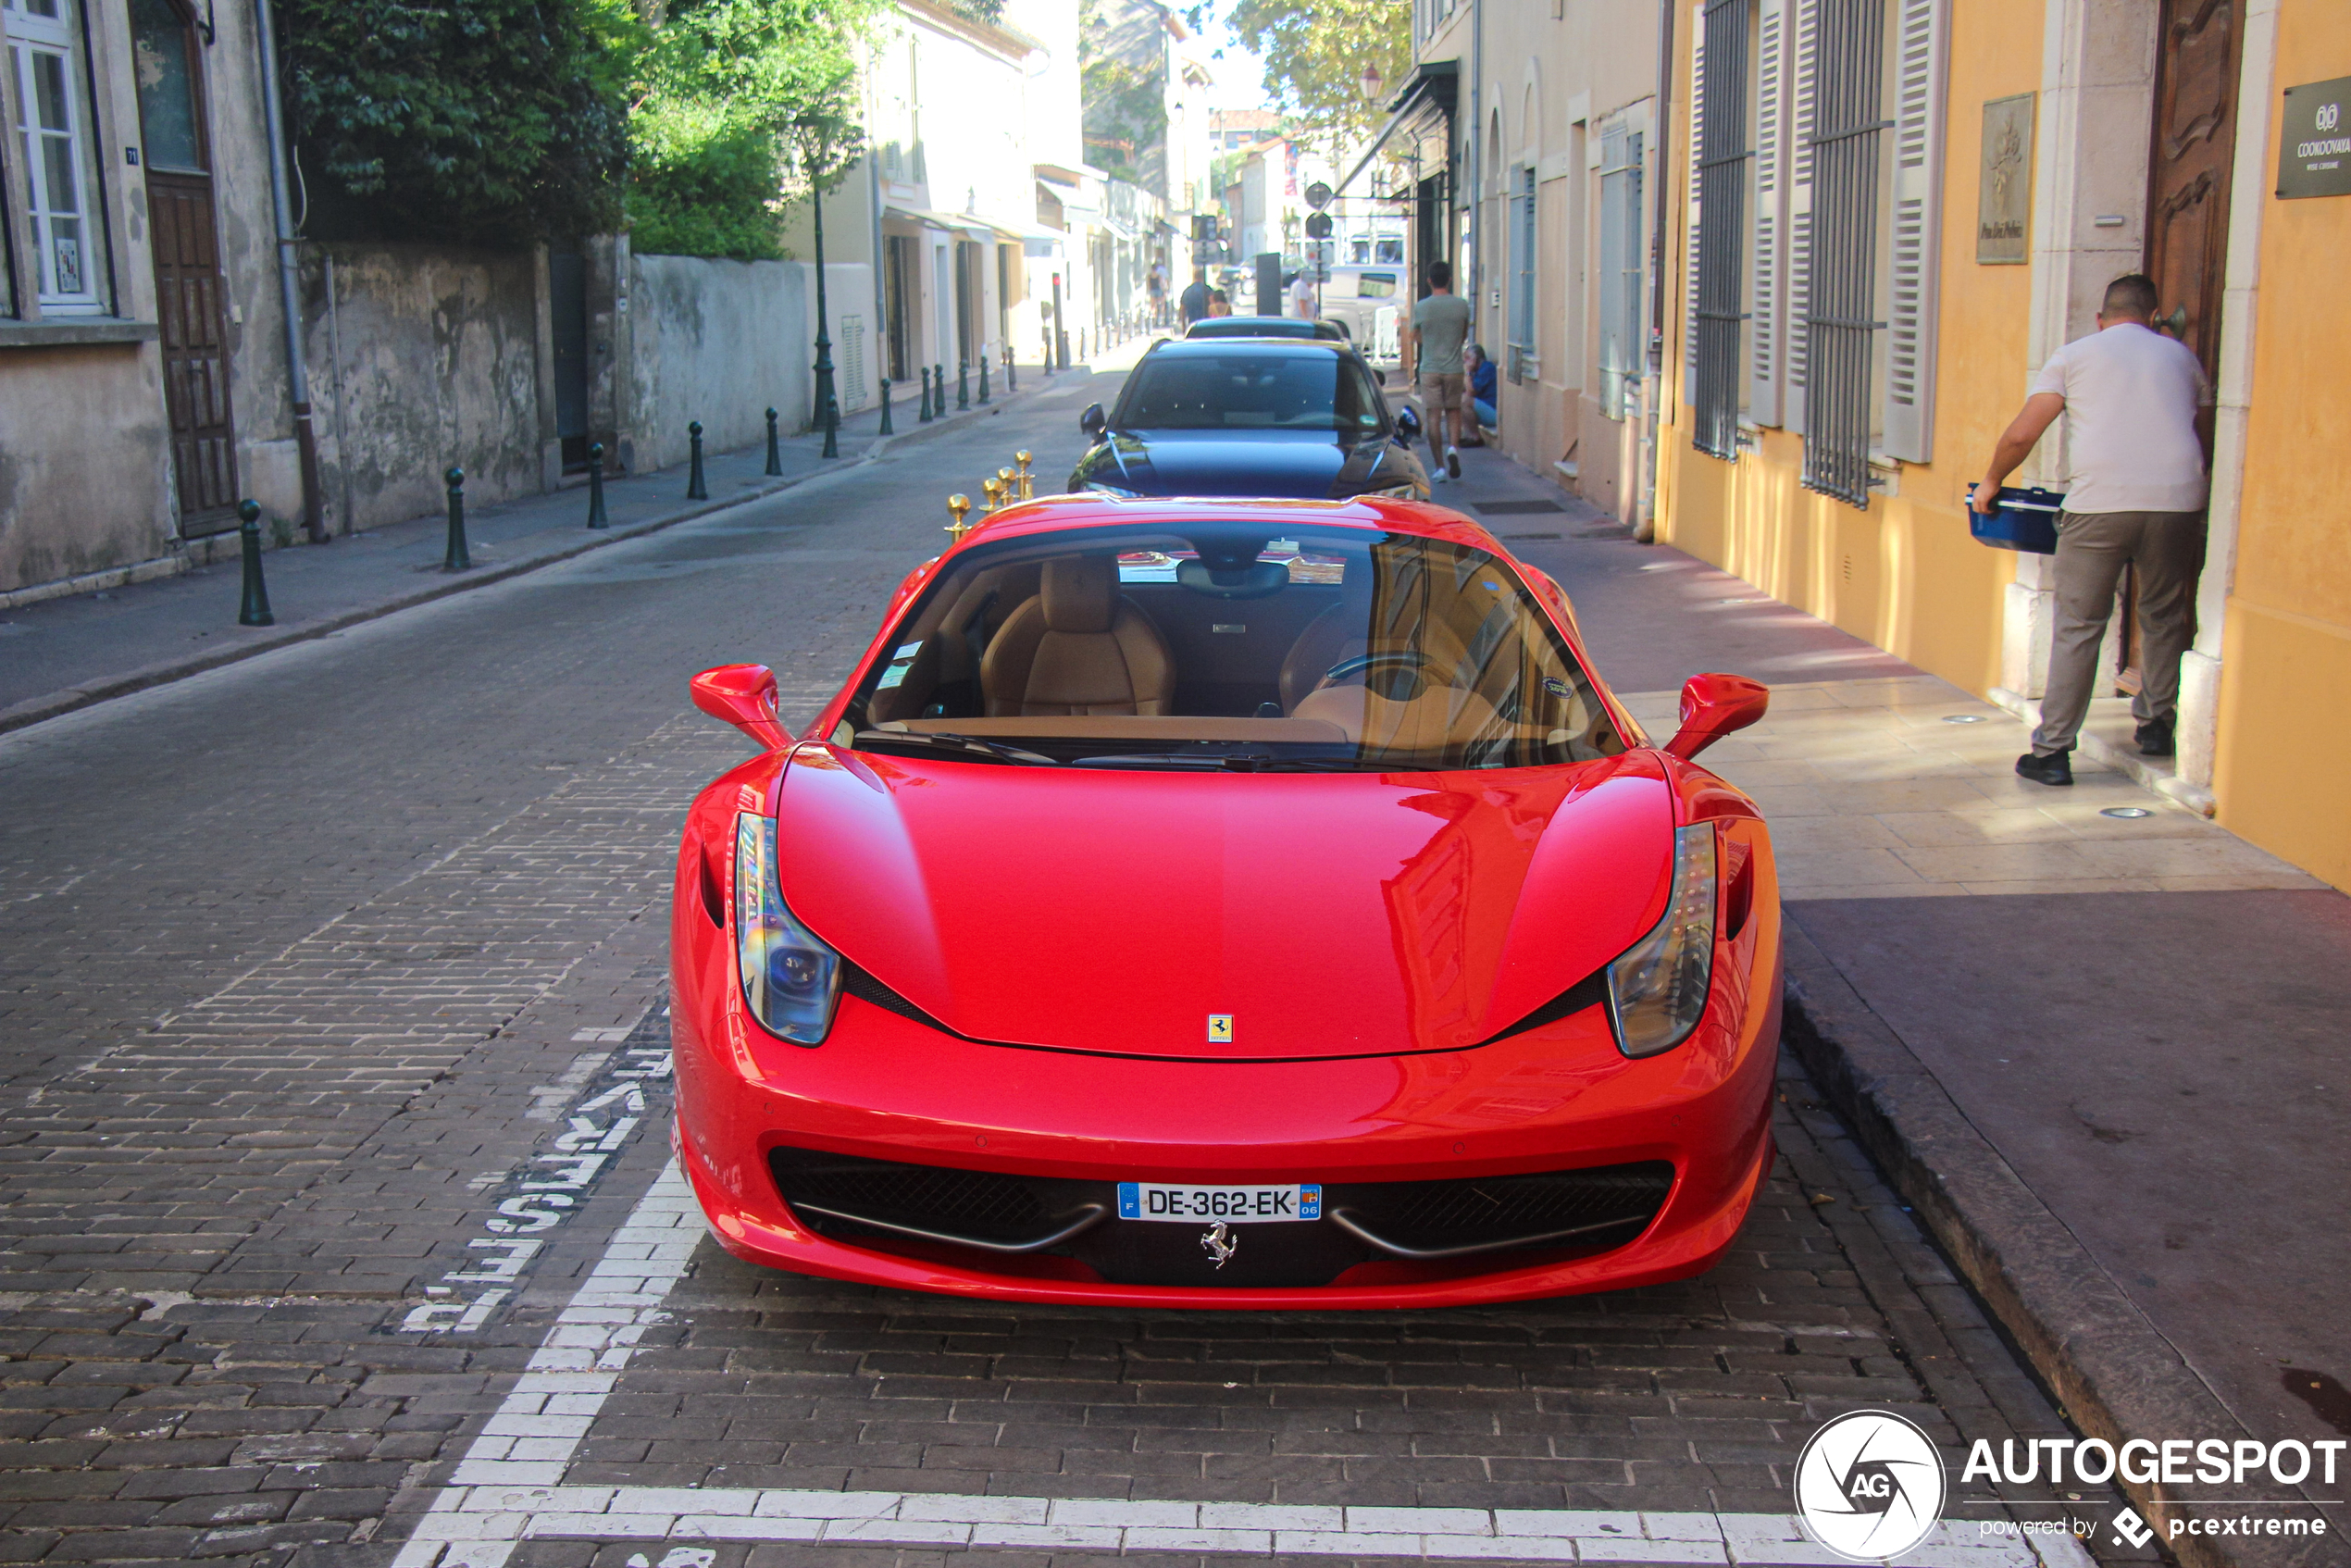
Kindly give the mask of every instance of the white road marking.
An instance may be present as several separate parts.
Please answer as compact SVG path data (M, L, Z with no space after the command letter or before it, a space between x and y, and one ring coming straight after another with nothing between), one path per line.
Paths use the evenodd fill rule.
M561 1480L647 1327L665 1320L661 1306L703 1237L703 1222L688 1183L673 1159L624 1221L517 1380L394 1558L392 1568L504 1568L519 1541L535 1538L669 1541L750 1541L1337 1556L1526 1562L1647 1563L1840 1568L1841 1560L1806 1539L1793 1516L1735 1513L1333 1506L827 1490L566 1486ZM2082 1568L2088 1559L2068 1537L2034 1549L2036 1538L1979 1535L1973 1523L1947 1522L1895 1568Z

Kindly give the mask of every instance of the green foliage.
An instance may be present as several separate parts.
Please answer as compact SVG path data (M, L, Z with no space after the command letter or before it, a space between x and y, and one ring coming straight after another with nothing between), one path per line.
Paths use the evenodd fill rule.
M1115 14L1105 0L1083 0L1080 16L1079 46L1083 132L1088 158L1111 175L1132 181L1138 180L1138 154L1163 140L1166 126L1160 18L1151 6L1138 7L1143 26L1134 15Z
M1297 118L1297 133L1336 150L1342 144L1367 142L1385 118L1384 105L1364 100L1361 87L1365 66L1375 66L1383 77L1382 97L1393 95L1412 68L1410 0L1318 0L1307 6L1291 0L1238 0L1228 23L1248 47L1264 59L1266 86Z
M636 161L627 199L634 245L640 252L762 258L781 256L780 218L786 198L804 192L812 151L829 190L861 145L854 91L858 44L885 0L679 0L653 17L640 61L631 134Z
M640 29L623 0L387 0L360 6L346 0L277 0L292 134L316 235L354 239L438 238L505 245L608 230L619 219L618 185L628 158L627 80Z

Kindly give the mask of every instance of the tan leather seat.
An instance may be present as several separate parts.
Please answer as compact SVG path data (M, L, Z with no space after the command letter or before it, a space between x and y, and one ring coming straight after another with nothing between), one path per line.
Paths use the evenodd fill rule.
M1108 556L1062 557L1045 563L1039 593L1013 614L988 646L981 665L981 683L989 716L1099 715L1163 716L1171 710L1175 689L1174 665L1157 628L1117 591L1115 562Z

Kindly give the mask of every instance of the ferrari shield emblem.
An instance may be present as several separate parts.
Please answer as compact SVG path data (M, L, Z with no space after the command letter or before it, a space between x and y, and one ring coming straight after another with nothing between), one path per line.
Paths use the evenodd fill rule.
M1237 1251L1238 1238L1232 1235L1227 1223L1220 1221L1213 1224L1200 1238L1203 1250L1215 1259L1215 1267L1220 1270Z
M1233 1014L1209 1014L1207 1020L1207 1039L1209 1043L1231 1043L1233 1039Z

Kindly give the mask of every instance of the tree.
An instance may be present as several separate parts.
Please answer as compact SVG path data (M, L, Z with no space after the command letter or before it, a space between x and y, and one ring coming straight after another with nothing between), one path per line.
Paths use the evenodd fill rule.
M860 140L854 87L861 43L885 0L679 0L648 17L651 42L641 56L630 130L636 161L627 201L635 246L640 252L756 257L782 256L779 220L790 174L788 144L803 137L810 123L827 126L827 146L856 145Z
M624 0L390 0L360 6L344 0L278 0L292 137L308 201L308 230L326 238L368 239L431 237L504 245L611 230L618 221L620 180L628 164L628 76L641 30Z
M1300 136L1322 142L1333 150L1367 142L1384 119L1384 106L1364 99L1362 85L1365 67L1376 68L1389 93L1400 84L1412 66L1410 0L1316 0L1310 6L1291 0L1238 0L1228 22L1246 45L1264 60L1266 85L1277 102L1293 115Z
M1080 81L1084 139L1088 157L1114 177L1139 182L1141 153L1163 140L1166 123L1163 27L1157 8L1123 0L1082 0L1079 33Z

